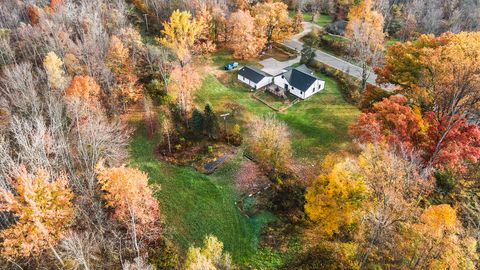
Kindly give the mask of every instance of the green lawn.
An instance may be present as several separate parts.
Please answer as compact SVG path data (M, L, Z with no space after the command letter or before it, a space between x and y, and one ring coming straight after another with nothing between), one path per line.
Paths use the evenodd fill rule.
M289 259L296 248L292 246L286 253L258 247L258 243L262 229L268 223L275 220L275 216L263 210L252 217L243 216L234 203L239 197L233 186L236 171L242 159L241 153L228 161L211 175L204 175L189 167L174 166L158 160L154 152L160 141L159 137L151 139L147 138L145 128L138 121L133 123L138 128L130 144L130 164L148 173L150 181L161 185L161 189L156 195L160 202L162 215L165 222L164 234L176 242L184 253L191 244L199 245L206 235L211 234L216 236L224 243L226 251L230 252L235 263L255 269L276 269ZM326 88L309 99L296 104L283 113L277 113L277 117L287 123L292 133L292 142L296 158L303 158L314 161L321 159L326 153L348 148L350 141L347 134L348 125L358 115L358 110L344 101L339 91L336 81L321 74L317 74L326 81ZM232 121L238 122L244 130L252 116L274 113L271 109L251 97L251 93L247 87L236 80L236 70L230 71L221 70L224 63L232 60L230 55L225 51L211 55L216 75L206 72L201 88L196 91L195 96L197 105L201 107L209 101L217 113L228 111L232 103L240 108ZM241 61L241 64L255 64L255 62Z
M175 240L184 252L192 243L199 247L205 235L212 234L216 236L224 243L226 251L231 253L235 262L240 263L257 254L257 244L262 227L267 223L275 219L270 212L262 212L250 218L242 214L233 203L239 198L233 187L234 174L242 158L241 154L227 162L213 174L209 176L200 173L189 167L180 167L167 164L158 160L154 154L154 150L160 138L148 139L145 128L139 124L130 146L130 164L148 173L150 182L161 185L161 189L156 195L160 202L161 211L165 222L164 234Z
M329 15L323 14L319 14L321 15L317 15L316 18L315 23L320 26L322 27L332 22L332 17ZM312 18L313 14L310 12L303 12L303 17L304 21L312 22ZM294 17L296 13L296 11L289 11L289 15L290 17Z
M277 117L285 121L291 129L292 135L292 142L295 152L295 157L317 159L330 152L347 149L351 141L348 135L348 125L358 116L358 109L344 100L338 88L337 82L333 79L322 74L316 74L327 82L324 90L306 100L295 104L285 112L277 113ZM251 93L245 85L236 80L236 71L227 71L222 77L221 81L212 75L207 75L204 79L202 86L196 93L196 100L199 105L209 102L219 111L226 111L226 104L235 103L243 108L238 118L241 125L245 126L252 115L260 115L268 113L274 113L274 111L251 97Z

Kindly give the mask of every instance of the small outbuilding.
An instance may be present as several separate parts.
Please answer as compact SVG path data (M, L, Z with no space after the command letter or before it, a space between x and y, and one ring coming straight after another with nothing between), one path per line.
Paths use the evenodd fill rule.
M259 89L271 83L272 83L272 76L271 76L264 72L254 67L250 66L244 66L238 71L237 76L238 80L239 80L246 84L255 89Z

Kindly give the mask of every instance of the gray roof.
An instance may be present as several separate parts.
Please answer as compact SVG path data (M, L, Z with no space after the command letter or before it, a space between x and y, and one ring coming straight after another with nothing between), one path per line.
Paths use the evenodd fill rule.
M258 69L251 66L244 66L238 71L238 75L240 75L255 83L261 82L260 81L264 78L269 76L269 75L262 71Z
M284 74L285 78L289 83L292 86L302 91L306 91L315 81L319 79L314 75L312 70L308 69L305 65L301 65L301 66L291 69Z

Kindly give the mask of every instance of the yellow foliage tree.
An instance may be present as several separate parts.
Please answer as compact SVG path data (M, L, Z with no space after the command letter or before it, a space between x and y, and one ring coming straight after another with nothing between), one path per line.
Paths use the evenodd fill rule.
M58 90L62 90L64 88L66 81L65 77L65 73L63 69L63 63L61 59L54 53L56 52L49 52L45 57L43 63L43 65L48 77L48 81L51 87Z
M40 254L42 250L49 248L59 260L63 264L54 247L62 237L66 229L73 217L73 207L72 202L73 194L67 186L67 180L63 175L52 181L45 170L38 170L34 175L28 174L24 167L13 180L14 193L0 188L0 211L7 211L13 213L17 218L14 224L0 232L0 239L3 239L1 251L2 255L6 257L24 257Z
M290 138L290 134L287 125L272 116L266 116L259 118L255 118L251 121L249 129L251 134L248 138L247 144L250 151L265 169L274 171L273 173L287 169L287 164L291 157L292 153Z
M168 22L163 23L164 30L162 30L163 38L156 38L157 42L171 49L177 56L182 66L186 64L191 59L191 50L197 37L202 31L203 26L194 19L191 19L192 15L188 12L184 11L175 10L172 14Z
M449 205L444 204L431 206L424 210L420 218L420 222L410 226L410 233L414 235L414 238L407 238L409 242L414 245L408 246L410 248L403 253L408 256L410 261L409 268L438 270L445 269L475 269L475 263L478 259L476 252L476 242L473 238L465 236L457 218L456 210Z
M373 5L372 0L363 0L357 5L351 8L348 17L348 22L345 33L346 37L350 39L350 47L355 58L360 62L362 69L362 80L361 88L363 92L366 88L369 73L368 70L369 65L376 67L383 56L385 34L383 31L384 20L382 15L373 9Z
M361 178L348 169L348 162L335 164L330 172L319 176L307 190L305 196L306 202L305 207L305 211L311 220L318 222L317 230L320 234L330 236L337 231L341 226L353 224L360 215L358 213L362 206L362 202L366 196L367 189Z
M204 246L201 248L194 247L190 247L187 253L187 257L184 269L189 270L202 270L231 269L235 269L232 265L231 256L227 253L223 253L223 243L218 240L215 236L210 235L204 238Z

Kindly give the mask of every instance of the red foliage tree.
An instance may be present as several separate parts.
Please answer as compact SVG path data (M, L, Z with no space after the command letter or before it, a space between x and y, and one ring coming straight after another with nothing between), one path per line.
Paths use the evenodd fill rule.
M421 116L417 115L407 103L407 100L404 96L396 95L375 104L371 112L365 112L360 114L356 123L350 126L350 132L352 136L362 142L386 141L395 145L401 145L406 148L411 149L423 140L422 127L423 125Z
M468 164L469 163L476 163L480 158L480 130L477 125L469 124L465 119L461 119L455 122L449 132L446 132L448 118L446 116L438 119L433 112L429 112L423 115L428 126L426 141L423 148L427 160L434 155L435 151L439 153L434 157L432 166L440 168L451 168L458 169L463 172ZM445 133L446 135L440 145L440 149L437 149L437 144Z

